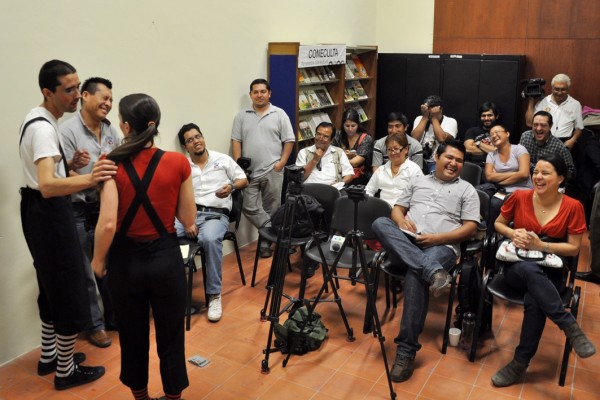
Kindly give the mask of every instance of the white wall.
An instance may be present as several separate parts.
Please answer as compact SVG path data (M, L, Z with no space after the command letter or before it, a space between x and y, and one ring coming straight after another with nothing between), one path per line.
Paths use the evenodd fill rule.
M431 53L433 49L434 0L377 0L376 36L379 53Z
M78 69L80 80L95 75L109 78L114 85L115 108L108 118L117 123L117 102L125 95L135 92L145 92L156 98L162 110L160 147L171 151L178 148L174 135L182 124L193 121L200 125L210 148L228 153L231 123L236 112L249 103L247 95L249 82L256 77L266 77L267 43L271 41L297 41L308 44L317 43L378 44L382 52L430 52L433 0L420 1L404 0L305 0L301 2L281 0L228 1L218 2L204 0L167 2L159 0L132 1L78 2L63 0L43 1L35 0L26 2L7 1L0 16L0 49L3 78L0 102L3 145L0 152L0 364L39 346L39 323L36 301L38 291L30 255L23 239L19 215L19 188L23 183L18 152L18 127L29 109L41 103L42 97L37 86L37 73L45 61L55 58L70 62ZM245 223L242 242L250 240L255 233ZM408 32L401 24L414 23Z

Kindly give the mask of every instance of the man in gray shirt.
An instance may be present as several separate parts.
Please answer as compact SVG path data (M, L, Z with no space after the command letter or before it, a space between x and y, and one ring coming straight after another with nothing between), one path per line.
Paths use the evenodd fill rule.
M113 100L112 93L112 84L108 79L93 77L85 81L82 86L81 111L60 126L60 132L65 154L70 170L80 175L90 173L94 164L99 158L101 154L107 154L115 148L120 143L120 137L117 131L106 118L112 107ZM87 288L90 300L91 314L91 324L86 330L88 340L93 344L99 347L107 347L111 345L111 340L106 333L106 326L99 303L96 281L90 262L92 258L95 226L99 210L99 199L95 187L72 194L71 197L78 235L83 253ZM110 298L103 282L99 280L98 282L106 317L111 318Z
M252 101L252 107L241 111L235 117L231 136L233 159L237 161L241 157L251 158L251 168L252 172L249 186L244 190L243 212L253 225L258 228L269 224L270 216L281 206L281 196L283 180L283 169L294 147L295 137L289 118L283 109L270 104L271 90L270 84L265 79L255 79L250 85L250 90L249 94ZM264 241L260 253L261 257L266 258L272 255L269 242Z
M428 290L438 297L449 284L450 278L446 271L454 265L459 255L459 243L470 237L476 230L480 212L479 198L473 186L459 177L463 166L465 155L465 148L462 142L455 140L439 143L434 156L436 169L430 174L414 181L397 201L390 218L383 217L376 220L373 225L373 229L393 264L405 273L404 290L404 304L399 335L394 339L397 346L397 354L391 373L391 379L396 382L406 381L413 375L416 352L421 348L418 338L423 329L428 309Z

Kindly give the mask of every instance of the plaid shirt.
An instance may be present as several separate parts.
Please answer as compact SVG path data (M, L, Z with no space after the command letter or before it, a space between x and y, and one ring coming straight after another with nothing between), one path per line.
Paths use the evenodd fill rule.
M530 130L525 132L521 135L520 144L526 148L530 155L530 159L531 163L530 168L532 172L540 157L552 154L560 155L565 161L569 171L569 177L567 178L574 179L576 169L571 154L566 146L558 139L551 134L549 138L544 144L540 145L535 141L533 132Z

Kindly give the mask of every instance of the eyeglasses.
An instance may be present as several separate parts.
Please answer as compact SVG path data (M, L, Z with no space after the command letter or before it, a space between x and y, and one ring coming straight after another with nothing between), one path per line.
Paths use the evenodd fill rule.
M386 151L389 154L396 154L401 152L405 147L398 147L396 148L387 148Z
M196 135L185 140L185 143L188 144L192 144L194 141L199 140L203 138L203 135L201 134L196 134Z
M327 140L331 139L331 136L329 136L318 132L315 134L315 138L321 139L323 140Z
M556 92L567 92L569 88L567 87L552 87L552 90Z

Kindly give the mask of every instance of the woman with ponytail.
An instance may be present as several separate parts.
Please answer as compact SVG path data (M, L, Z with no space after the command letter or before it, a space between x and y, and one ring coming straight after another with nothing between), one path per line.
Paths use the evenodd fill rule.
M96 275L101 276L108 272L121 348L121 369L120 380L131 389L135 400L148 400L148 377L150 337L150 308L153 314L163 388L167 399L180 399L181 393L188 385L184 349L185 271L174 227L175 216L187 226L193 224L196 212L189 163L182 154L159 150L154 143L161 117L159 106L153 98L144 94L134 94L124 97L119 104L120 127L125 137L122 144L106 157L118 164L116 179L105 182L100 193L100 214L96 230L93 266Z

